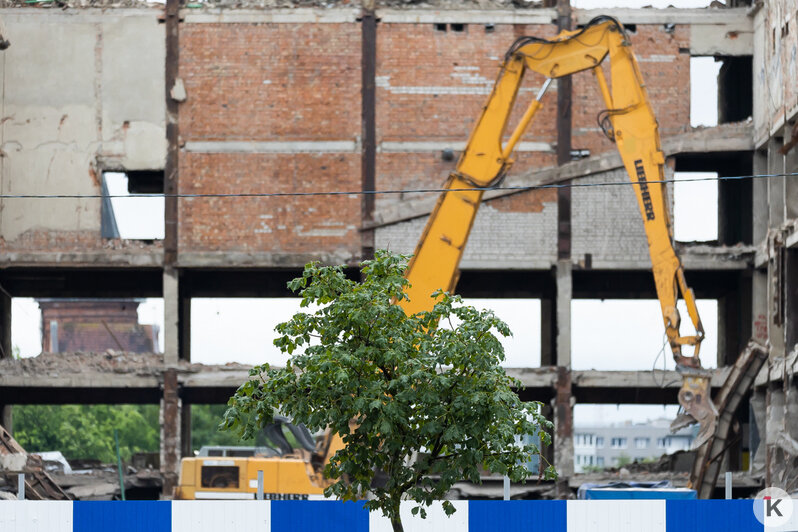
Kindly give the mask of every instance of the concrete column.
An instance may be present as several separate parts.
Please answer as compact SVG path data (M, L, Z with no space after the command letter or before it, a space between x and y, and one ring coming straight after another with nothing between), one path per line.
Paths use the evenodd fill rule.
M767 179L768 191L769 217L769 227L773 228L778 227L784 222L785 214L785 193L786 179L783 177L773 177ZM771 137L768 146L768 174L779 174L784 173L784 156L779 151L783 143L780 137Z
M766 392L762 389L757 389L752 393L750 401L750 428L749 435L750 439L749 443L750 455L750 473L755 476L764 475L766 464L766 420L767 416L766 401Z
M557 343L556 360L556 365L566 367L570 370L571 364L571 312L572 290L572 266L569 260L562 260L557 262L556 278L557 298L556 302L557 334L556 345Z
M165 367L173 367L177 365L179 359L180 341L180 306L178 272L176 269L167 267L164 271L163 278L164 322L164 351L163 358Z
M180 417L180 427L181 457L193 457L192 440L191 404L182 404L181 400Z
M556 343L556 330L555 301L551 298L543 298L540 299L541 311L541 342L540 367L554 366Z
M791 219L798 218L798 178L794 177L785 178L785 202L786 218ZM798 172L798 145L786 153L784 160L784 173L794 173Z
M0 359L5 358L12 358L11 325L11 316L12 312L11 305L12 299L8 293L0 289Z
M172 496L174 488L177 484L181 443L180 433L181 417L180 411L181 407L178 390L177 372L173 367L165 371L163 375L163 394L161 402L160 415L161 436L160 441L160 456L161 472L163 476L163 496L168 498Z
M768 307L768 335L771 347L770 358L785 356L783 318L783 283L784 275L783 268L784 264L777 249L777 257L771 257L768 263L768 283L767 287ZM784 223L785 209L785 178L781 177L767 178L768 228L773 229L780 227ZM769 174L778 174L784 172L784 156L778 152L783 143L780 137L771 137L768 144L767 161Z
M554 403L555 431L554 444L554 464L560 476L561 480L557 487L558 497L565 497L571 493L567 485L568 480L574 473L572 381L571 372L571 337L572 264L567 260L560 260L557 264L556 278L557 290L556 312L557 322L557 378Z
M752 184L753 206L752 212L753 220L753 245L760 245L765 239L767 234L769 219L768 186L768 179L754 179ZM758 175L767 174L769 170L768 165L768 156L766 151L755 151L753 154L753 174Z
M6 291L0 291L0 359L5 358L10 358L13 356L11 338L11 297ZM12 414L12 409L11 405L0 405L0 423L9 433L13 433Z
M13 436L13 414L11 405L0 405L0 424L7 432Z
M752 274L752 284L751 288L752 298L752 337L760 342L764 345L768 340L768 278L766 270L755 270Z
M777 444L779 433L783 430L785 405L784 398L784 392L780 385L772 382L768 387L766 399L766 407L767 417L765 435L767 449L766 464L767 462L765 482L766 486L777 486L782 477L783 467L783 453Z

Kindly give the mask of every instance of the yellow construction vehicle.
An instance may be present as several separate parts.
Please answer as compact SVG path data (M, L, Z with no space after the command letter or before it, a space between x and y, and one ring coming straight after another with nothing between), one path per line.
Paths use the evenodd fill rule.
M323 491L331 482L323 476L323 469L333 455L344 446L339 436L328 431L315 440L303 426L291 424L286 418L275 416L275 422L263 430L269 444L256 447L217 447L203 448L198 457L182 459L177 487L174 492L174 499L255 499L258 491L258 472L263 470L263 488L264 500L324 500ZM283 427L289 430L296 447L289 442L283 431Z
M704 441L714 430L717 414L709 395L710 373L700 368L699 349L704 333L692 290L687 286L682 265L675 251L663 170L665 159L660 147L658 128L629 39L618 20L606 16L594 18L583 29L562 32L552 39L525 37L518 38L505 55L497 81L454 172L450 176L423 232L407 271L407 276L412 286L408 292L410 300L400 303L408 314L430 309L434 302L429 296L438 288L453 292L458 278L458 267L484 191L500 182L513 163L513 150L535 114L542 106L541 99L553 79L588 70L594 73L606 107L599 115L599 124L609 139L616 144L635 190L647 237L657 294L661 307L666 334L678 369L683 374L683 384L678 395L679 401L690 421L698 421L702 428L697 441ZM546 77L540 90L505 143L503 139L522 80L528 69ZM683 337L679 331L681 319L676 304L681 294L696 334ZM609 56L610 89L601 64ZM694 346L691 357L682 352L683 346Z

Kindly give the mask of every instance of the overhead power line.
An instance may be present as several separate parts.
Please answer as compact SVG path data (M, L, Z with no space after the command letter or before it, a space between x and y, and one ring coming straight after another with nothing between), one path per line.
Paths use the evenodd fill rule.
M483 191L525 191L567 188L581 188L611 186L634 186L642 183L629 181L585 183L574 182L521 186L501 186L458 188L449 189L443 188L431 188L376 190L328 191L293 192L281 192L203 193L147 194L111 194L107 195L99 194L0 194L0 199L81 199L120 198L150 198L154 196L163 197L190 198L281 197L334 196L359 195L390 195L414 193L429 193ZM671 179L651 181L645 181L645 185L656 184L668 184L709 181L723 181L753 179L763 179L783 177L797 177L798 173L779 173L775 174L763 174L732 176L701 177L682 179Z

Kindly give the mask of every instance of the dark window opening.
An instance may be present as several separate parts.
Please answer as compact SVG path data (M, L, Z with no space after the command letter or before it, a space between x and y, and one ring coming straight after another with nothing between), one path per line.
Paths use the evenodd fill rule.
M163 194L164 190L164 171L160 170L145 170L141 171L129 171L125 172L128 179L128 192L134 194Z
M721 245L751 244L753 240L753 214L752 185L751 180L722 180L714 181L676 183L674 214L675 238L680 241L701 240L716 240ZM717 152L719 153L682 154L676 158L677 181L681 178L688 179L698 173L710 172L720 177L728 176L749 175L753 172L753 156L751 152ZM708 235L701 239L680 237L679 227L685 228L692 234L700 228L692 219L699 215L717 217L717 228L714 235ZM689 219L680 221L680 212ZM692 201L692 208L685 205Z
M722 59L722 65L718 73L718 124L743 121L752 116L753 108L753 69L751 56L743 56L739 57L726 57Z
M495 31L495 27L494 24L485 24L484 28L486 33L491 33Z
M202 466L201 471L201 487L206 488L239 488L239 468L235 466Z
M623 26L626 31L633 34L637 33L637 25L635 24L624 24Z
M446 32L447 30L447 24L443 23L437 23L433 25L436 31Z
M465 31L465 25L461 23L454 23L450 24L450 27L453 32L461 32Z

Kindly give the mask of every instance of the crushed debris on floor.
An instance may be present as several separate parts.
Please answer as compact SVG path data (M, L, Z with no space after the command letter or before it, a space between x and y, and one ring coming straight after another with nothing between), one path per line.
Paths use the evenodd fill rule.
M104 352L79 352L43 353L35 357L17 359L0 359L0 373L7 375L33 375L73 374L89 372L143 375L160 375L164 369L162 354L121 352L109 349ZM207 366L202 364L179 361L178 366L178 372L187 373L193 373L200 372L210 367L234 370L248 370L251 366L234 363L230 363L220 366Z

